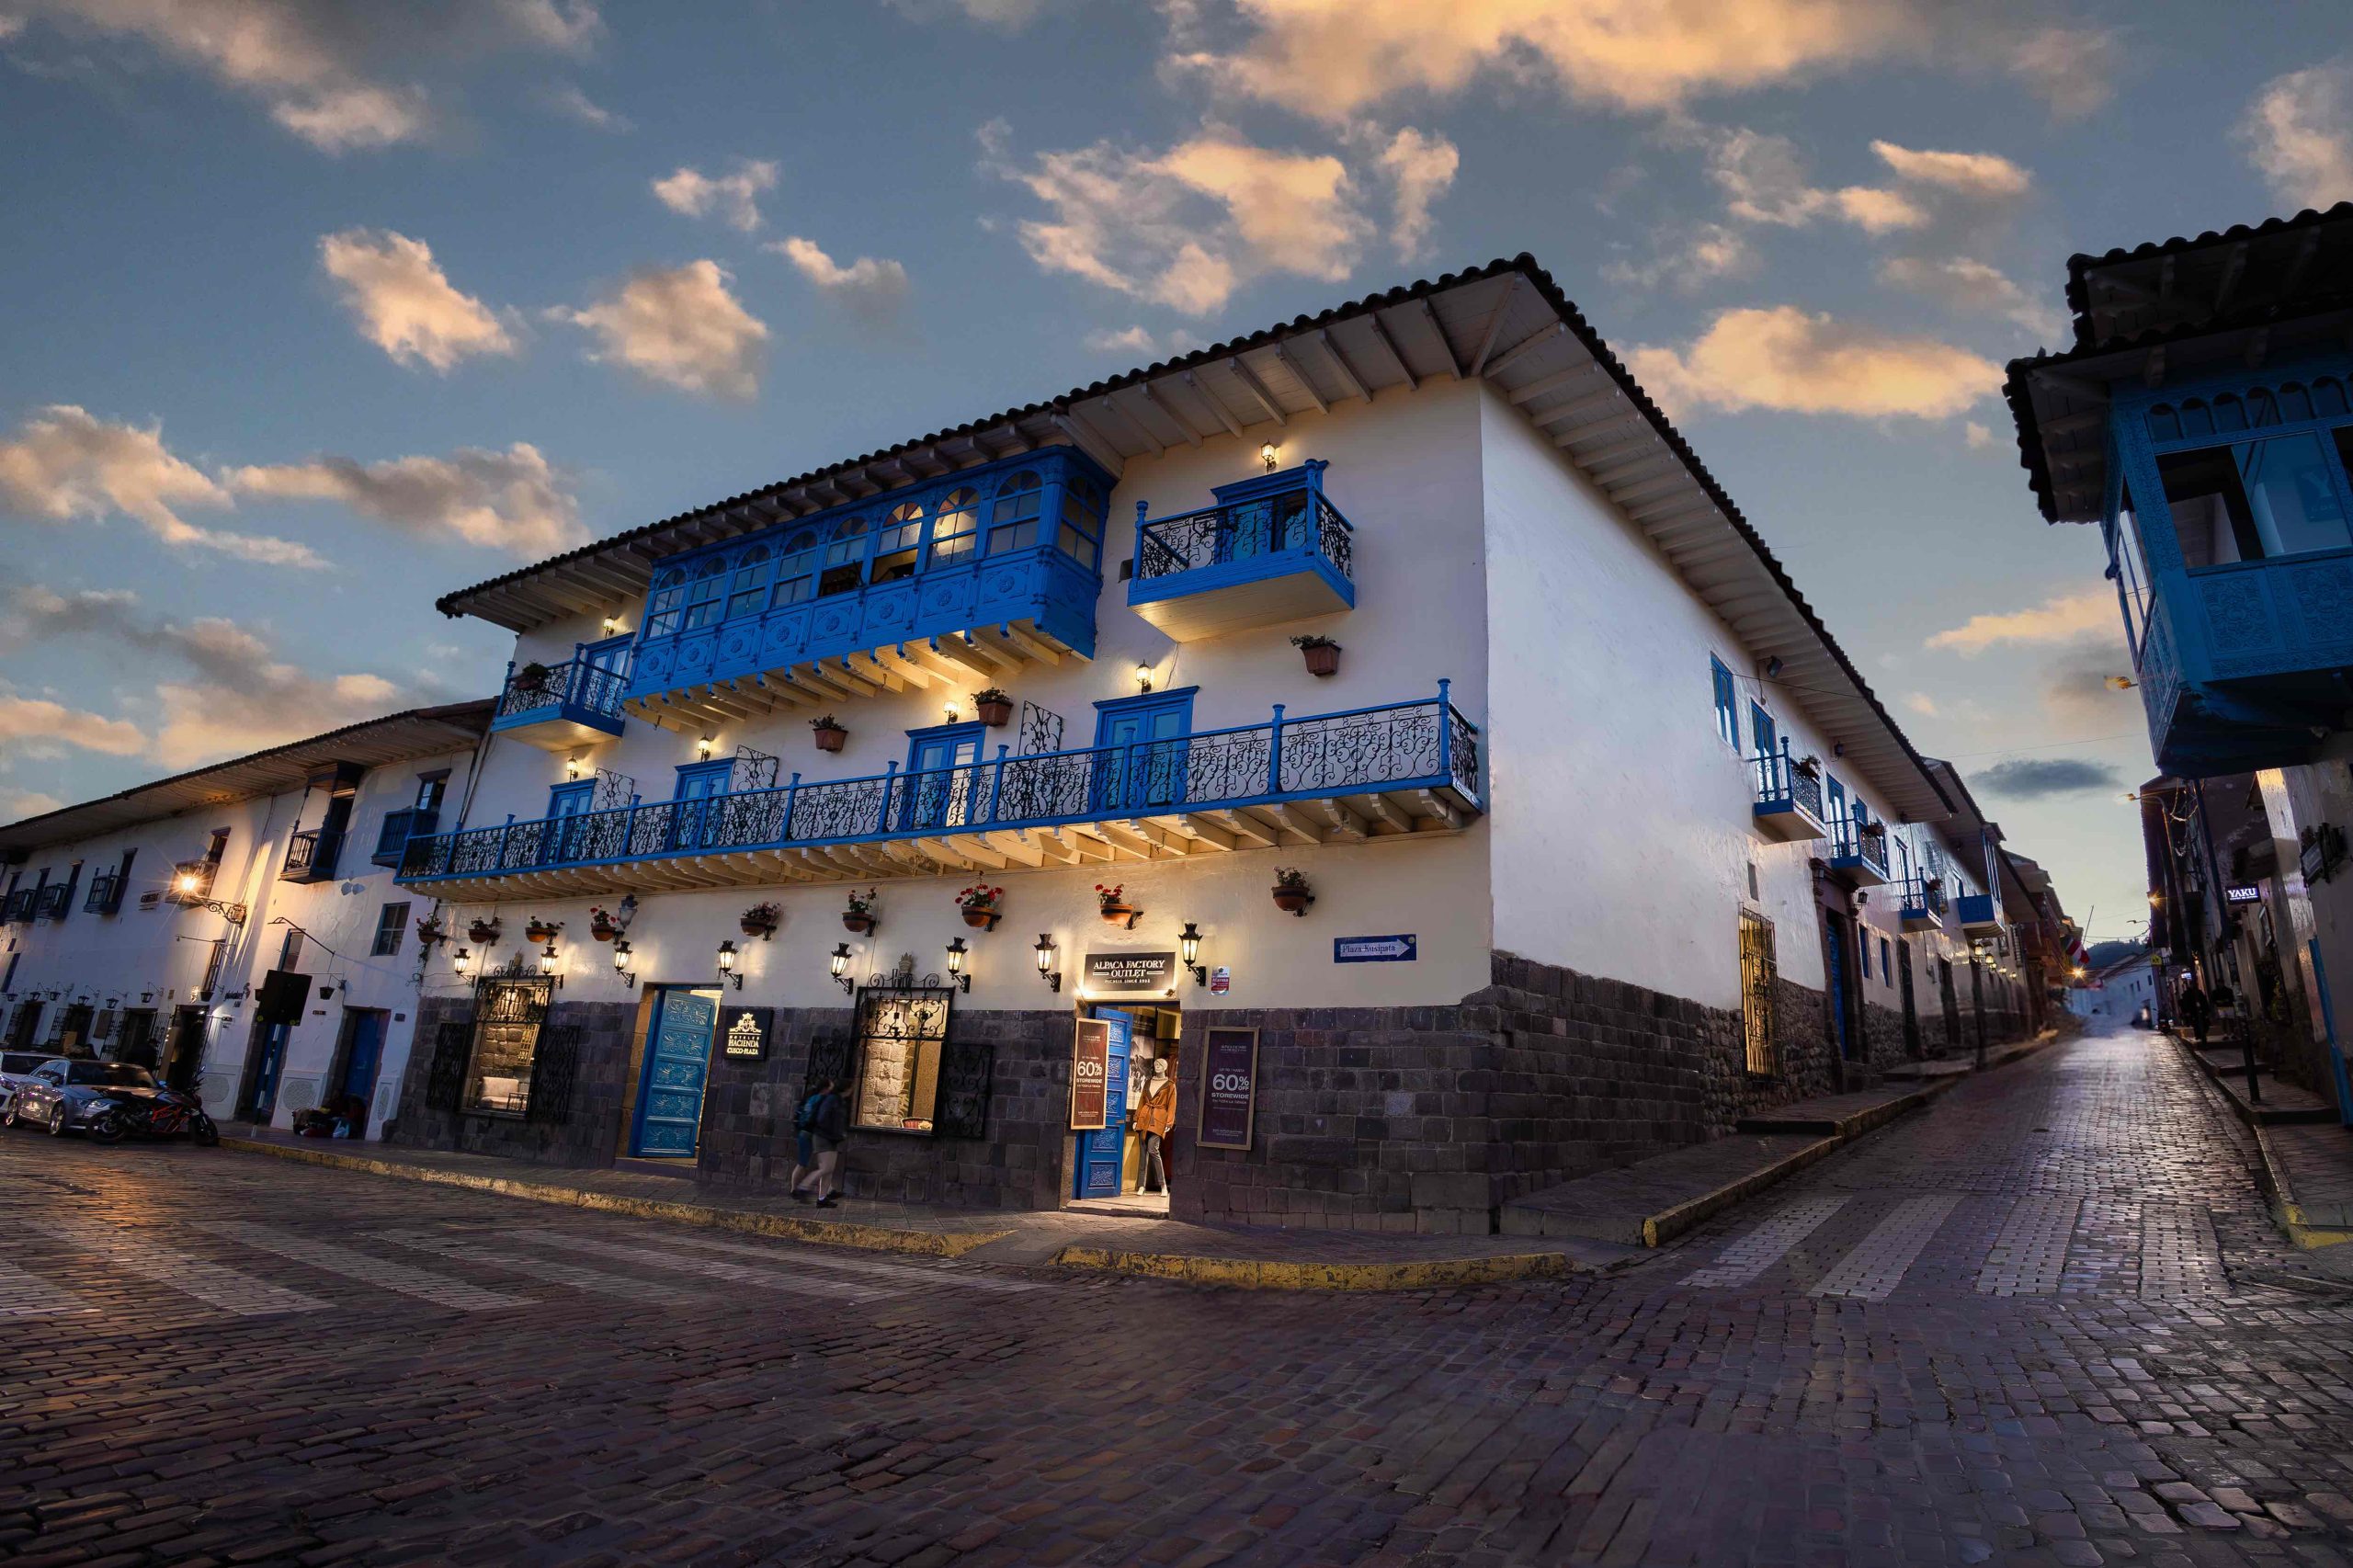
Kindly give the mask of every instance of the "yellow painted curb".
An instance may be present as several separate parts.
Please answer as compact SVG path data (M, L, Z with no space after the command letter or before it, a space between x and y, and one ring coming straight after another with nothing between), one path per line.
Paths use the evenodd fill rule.
M1387 1263L1315 1263L1137 1252L1074 1244L1063 1247L1052 1260L1058 1266L1111 1271L1198 1285L1280 1290L1388 1291L1456 1287L1563 1277L1573 1271L1566 1256L1556 1252Z
M224 1136L221 1147L322 1166L490 1193L538 1202L860 1249L957 1257L1010 1233L1010 1230L936 1233L846 1221L739 1210L429 1167L321 1149L310 1149Z

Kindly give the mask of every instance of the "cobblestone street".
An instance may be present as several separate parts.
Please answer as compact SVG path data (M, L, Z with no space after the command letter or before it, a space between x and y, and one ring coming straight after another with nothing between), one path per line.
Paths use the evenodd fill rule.
M189 1147L100 1149L18 1131L0 1139L9 1246L0 1254L0 1554L20 1564L172 1562L1232 1563L2337 1563L2353 1562L2353 1294L2302 1293L2235 1277L2291 1264L2251 1179L2243 1132L2169 1041L2131 1030L2062 1045L1976 1080L1620 1273L1478 1290L1384 1295L1203 1291L1148 1280L824 1249L607 1217Z

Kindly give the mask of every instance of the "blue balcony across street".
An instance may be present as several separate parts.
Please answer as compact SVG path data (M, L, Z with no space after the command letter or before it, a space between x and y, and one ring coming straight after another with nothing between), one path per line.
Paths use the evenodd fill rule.
M1074 449L1053 448L894 486L656 562L634 649L624 706L630 714L676 728L722 724L794 706L822 710L860 696L947 684L999 684L1021 665L1093 657L1108 475Z
M1865 887L1884 884L1889 879L1887 839L1882 824L1859 823L1850 814L1830 824L1831 848L1827 862L1831 869L1843 875L1852 885Z
M1453 707L1443 681L1436 698L1306 717L1274 716L1265 723L1122 745L995 758L958 767L833 780L793 779L779 787L412 837L399 872L401 881L438 888L463 882L469 900L516 893L592 894L614 890L851 881L1056 868L1458 830L1484 809L1481 733Z
M294 883L313 883L334 880L344 836L342 829L323 827L295 832L290 835L288 853L278 881Z
M1963 893L1955 902L1959 923L1963 933L1971 937L1998 935L2003 928L1998 905L1991 893Z
M1908 933L1927 932L1941 928L1947 905L1940 879L1915 877L1904 881L1899 898L1899 919L1902 929Z
M551 751L566 751L612 739L620 734L625 722L621 706L628 677L624 661L613 653L597 653L583 646L574 658L553 665L532 663L511 668L492 721L492 730Z
M1767 837L1784 842L1818 839L1829 835L1824 816L1822 784L1817 766L1791 758L1785 742L1778 752L1761 753L1749 760L1754 796L1753 819L1757 830Z
M1323 494L1324 460L1310 460L1301 467L1213 488L1216 505L1199 511L1148 521L1146 503L1138 502L1138 540L1127 601L1138 615L1177 642L1197 640L1351 609L1355 602L1352 527Z

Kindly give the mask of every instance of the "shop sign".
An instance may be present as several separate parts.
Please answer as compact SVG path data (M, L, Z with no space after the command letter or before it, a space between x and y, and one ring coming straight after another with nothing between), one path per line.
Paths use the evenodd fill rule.
M1256 1028L1211 1027L1205 1031L1198 1143L1204 1147L1247 1150L1252 1144L1257 1058L1257 1032Z
M2224 897L2226 903L2232 904L2251 904L2261 903L2261 890L2259 885L2234 885L2226 888Z
M1109 1028L1107 1020L1089 1018L1077 1020L1073 1062L1070 1129L1076 1131L1102 1130L1108 1126L1108 1084L1109 1051Z
M1113 994L1161 994L1172 990L1176 954L1170 951L1112 951L1090 953L1086 956L1085 987L1088 995Z
M1334 962L1345 963L1415 961L1417 958L1417 934L1335 937L1334 943Z
M722 1011L721 1034L723 1053L728 1059L764 1061L772 1027L773 1008L738 1008Z
M1211 969L1209 988L1213 994L1222 995L1228 994L1231 986L1231 971L1229 967L1221 965Z

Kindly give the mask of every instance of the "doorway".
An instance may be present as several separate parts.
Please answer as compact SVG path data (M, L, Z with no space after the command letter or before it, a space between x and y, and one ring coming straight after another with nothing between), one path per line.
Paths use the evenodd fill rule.
M698 1151L699 1121L721 1003L717 988L658 987L647 1023L642 1063L629 1147L631 1157L693 1160Z
M1824 919L1830 1012L1837 1060L1841 1062L1851 1062L1857 1054L1855 1045L1858 1032L1853 1017L1857 993L1849 958L1852 949L1847 921L1839 915L1824 913Z
M115 1060L153 1068L157 1065L158 1058L155 1037L156 1012L153 1009L131 1009L124 1012L118 1028L112 1053Z
M356 1136L365 1136L387 1028L387 1014L378 1009L346 1009L333 1069L328 1078L327 1103L347 1113Z
M195 1094L201 1072L205 1048L205 1009L199 1006L181 1006L175 1012L162 1076L168 1086L183 1093Z
M1916 1009L1911 946L1907 940L1899 938L1896 944L1897 961L1899 966L1904 1042L1908 1054L1916 1060L1924 1054L1922 1037Z
M256 1020L249 1048L244 1076L237 1104L237 1119L266 1125L274 1118L276 1096L291 1026L284 1023L263 1023Z
M1074 1132L1071 1203L1086 1210L1163 1216L1169 1212L1169 1142L1176 1119L1177 1067L1182 1017L1176 1004L1092 1004L1086 1016L1105 1024L1108 1058L1105 1089L1106 1126Z

